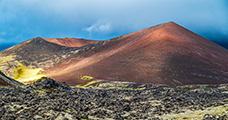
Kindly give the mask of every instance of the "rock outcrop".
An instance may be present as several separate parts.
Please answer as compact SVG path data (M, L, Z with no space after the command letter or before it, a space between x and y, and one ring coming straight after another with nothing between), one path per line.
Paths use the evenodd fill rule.
M18 86L22 86L23 84L5 75L4 73L0 71L0 86L13 86L17 87Z
M175 119L183 119L190 120L194 119L215 120L224 120L228 118L228 84L214 85L193 85L173 87L164 86L153 84L149 85L149 84L144 87L138 83L124 83L125 87L117 88L112 88L96 85L98 88L77 88L79 87L70 88L67 84L58 82L52 79L43 77L36 82L19 87L9 86L0 86L0 119L33 119L37 120L42 119L56 119L54 120L67 119L71 120L80 119L150 119L154 120ZM113 86L115 86L115 82Z

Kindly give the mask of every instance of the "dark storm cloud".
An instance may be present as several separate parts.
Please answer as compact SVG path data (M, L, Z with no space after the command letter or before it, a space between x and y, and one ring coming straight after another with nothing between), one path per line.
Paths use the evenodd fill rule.
M107 39L124 34L139 30L158 24L170 21L173 21L207 38L215 41L218 40L227 40L228 30L228 16L227 14L228 8L226 0L214 1L216 0L147 0L92 0L47 0L43 1L39 0L6 0L4 1L0 1L0 34L0 42L21 42L34 37L40 36L45 38L56 37L72 37L94 39Z

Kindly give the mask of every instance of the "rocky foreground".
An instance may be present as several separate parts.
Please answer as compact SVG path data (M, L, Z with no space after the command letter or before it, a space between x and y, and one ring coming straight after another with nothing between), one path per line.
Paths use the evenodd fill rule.
M48 78L41 78L41 79L31 84L14 87L4 86L0 86L0 118L4 120L13 119L19 120L24 119L33 120L54 119L61 120L84 119L115 119L120 120L127 119L146 119L150 120L171 119L187 119L224 120L228 118L228 85L223 84L221 85L193 85L177 87L174 88L162 85L146 84L143 85L135 83L126 83L121 87L112 87L115 86L120 86L120 83L114 83L96 85L92 85L86 88L71 87L64 83L60 83ZM114 85L110 88L110 84Z

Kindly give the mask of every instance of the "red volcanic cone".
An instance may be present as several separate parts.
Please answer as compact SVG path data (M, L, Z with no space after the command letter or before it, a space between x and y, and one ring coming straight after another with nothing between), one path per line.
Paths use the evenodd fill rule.
M100 46L77 57L83 57L83 59L74 63L68 63L69 67L60 71L62 74L51 75L54 79L67 82L73 85L78 84L78 76L83 75L89 75L95 78L100 79L110 80L127 81L143 83L157 83L177 86L175 85L196 84L205 84L228 83L228 61L227 63L228 55L228 51L216 44L180 26L173 22L169 22L126 35L114 39L101 46ZM60 64L59 68L61 68Z
M80 76L91 76L95 79L136 82L143 83L157 83L171 85L173 86L191 84L207 84L228 83L228 50L192 32L173 22L171 22L162 24L129 34L117 37L107 41L93 41L81 39L69 38L49 39L35 38L20 44L1 52L0 57L11 56L12 60L9 60L0 66L5 69L1 71L9 71L9 76L14 74L10 73L19 62L26 66L34 68L41 68L43 69L42 73L58 81L63 81L71 85L76 85L82 83L88 82L88 80L80 79Z

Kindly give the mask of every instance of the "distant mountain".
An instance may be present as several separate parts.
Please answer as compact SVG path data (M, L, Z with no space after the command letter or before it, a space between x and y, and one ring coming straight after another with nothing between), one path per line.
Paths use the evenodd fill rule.
M40 77L47 76L43 74L39 75L37 75L43 71L47 70L50 68L55 68L58 64L66 62L68 60L72 60L70 59L75 58L75 55L78 56L89 50L103 43L96 43L97 41L94 42L94 44L84 46L80 47L68 47L64 46L51 42L47 41L47 40L40 37L38 37L24 42L8 49L1 52L0 53L0 68L5 74L22 82L27 82L34 79L39 79ZM74 59L74 63L75 62L84 58L77 58L79 59Z
M48 76L58 81L65 82L70 85L75 85L92 81L97 79L117 81L124 81L144 83L155 83L171 85L173 86L191 84L205 84L228 83L228 50L192 32L173 22L169 22L152 27L105 41L91 41L80 39L71 38L53 39L45 39L38 37L15 46L0 53L1 58L0 59L0 69L3 71L9 71L6 74L23 82L26 82L41 76ZM25 71L34 71L29 74Z
M67 38L56 38L58 39L53 38L43 39L49 42L56 43L56 44L68 47L80 47L91 44L101 42L101 41L88 40L82 39L73 38L69 38L65 37Z

